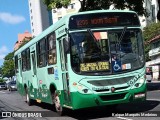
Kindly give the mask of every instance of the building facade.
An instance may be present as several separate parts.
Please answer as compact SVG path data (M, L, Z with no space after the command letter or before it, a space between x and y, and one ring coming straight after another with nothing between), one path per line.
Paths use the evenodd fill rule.
M43 2L43 0L28 0L29 6L30 20L31 28L32 36L34 37L38 35L52 24L52 16L51 11L48 11L46 6Z
M160 80L160 35L156 36L152 39L150 40L151 50L149 52L149 56L151 59L151 61L146 62L146 66L149 67L153 68L152 69L153 76L153 80ZM156 23L158 22L157 18L157 14L159 9L158 5L157 0L152 0L152 15L151 13L152 18L152 22L156 22Z
M14 47L14 51L18 49L20 46L21 45L22 45L24 41L28 41L32 38L32 34L27 31L26 32L18 34L18 40L15 44Z
M151 22L152 24L152 15L151 17L152 9L152 0L144 0L143 7L146 11L147 12L147 16L142 15L144 16L139 16L140 21L143 28L150 24Z
M149 66L154 65L160 64L160 35L159 35L150 40L151 50L149 52L149 56L151 59L151 60L148 65L151 65Z
M157 36L150 40L151 50L149 52L149 56L151 59L151 61L146 62L146 66L149 67L153 68L152 69L153 76L153 80L160 80L160 35Z
M157 17L157 13L159 9L158 6L157 0L144 0L144 2L143 6L146 11L147 16L142 15L144 16L139 16L140 21L143 28L150 24L154 22L158 22L158 21L156 17Z
M152 21L156 22L157 23L158 22L157 15L157 14L159 10L159 8L157 0L152 0Z
M68 8L61 7L63 8L56 9L52 9L52 15L53 17L52 16L53 24L63 17L64 16L68 14L75 13L77 13L81 7L80 1L78 0L71 0L71 3L66 7Z

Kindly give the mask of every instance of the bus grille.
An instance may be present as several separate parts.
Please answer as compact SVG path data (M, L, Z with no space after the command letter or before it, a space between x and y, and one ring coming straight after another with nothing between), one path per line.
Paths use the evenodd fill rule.
M123 94L119 94L109 95L102 95L100 96L101 100L106 101L115 100L124 99L124 98L127 93L121 93Z
M107 92L111 90L109 89L101 89L99 90L95 90L93 91L100 92ZM125 86L123 87L119 87L115 88L115 90L119 90L126 89L130 86Z
M117 85L126 83L132 79L134 78L134 76L130 76L130 77L119 78L111 79L102 80L98 80L86 81L89 83L95 86L104 86Z

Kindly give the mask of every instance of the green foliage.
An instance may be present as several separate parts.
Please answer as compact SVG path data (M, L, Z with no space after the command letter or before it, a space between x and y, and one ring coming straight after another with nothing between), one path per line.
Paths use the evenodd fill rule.
M9 53L5 56L3 65L0 67L0 75L1 73L3 77L9 77L7 78L14 76L15 75L14 66L14 53L16 51L14 51L10 53ZM33 38L31 37L25 37L22 44L19 46L19 48L23 46L27 43Z
M2 67L0 67L0 76L1 78L2 71Z
M1 69L1 74L2 72L3 77L12 77L13 76L15 72L14 71L14 62L13 58L14 52L13 52L9 53L9 54L5 56L5 59Z
M143 35L144 33L144 38L145 42L147 42L156 36L160 34L160 22L156 23L153 23L144 28L144 30Z
M48 9L49 10L57 8L61 8L63 5L63 7L67 7L70 3L72 1L68 0L43 0L44 4L46 4Z
M1 77L0 79L0 83L3 82L5 82Z
M145 44L144 46L145 56L146 62L151 60L149 56L149 50L151 50L151 48L150 44Z
M122 10L127 8L131 10L135 11L140 15L142 15L146 13L144 8L143 7L143 1L145 0L139 0L135 1L131 0L83 0L82 2L82 6L81 11L95 10L108 9L110 9L108 8L112 5L114 5L116 9L122 9Z
M151 46L149 41L156 36L160 34L160 22L156 23L153 23L144 28L143 35L145 43L144 48L145 46L145 48L146 61L149 61L150 60L149 55L149 53L148 55L150 48L151 50Z
M9 54L5 56L4 60L8 60L13 59L14 55L14 52L13 52L9 53Z
M129 0L79 0L81 4L81 8L80 11L98 10L105 9L109 9L110 5L114 5L116 9L123 9L127 8L131 10L135 11L140 15L144 15L142 14L146 15L145 9L143 8L143 4L144 0L135 0L137 1ZM65 7L69 5L71 1L72 0L43 0L44 4L46 4L48 9L49 10L57 8L61 8L62 6Z

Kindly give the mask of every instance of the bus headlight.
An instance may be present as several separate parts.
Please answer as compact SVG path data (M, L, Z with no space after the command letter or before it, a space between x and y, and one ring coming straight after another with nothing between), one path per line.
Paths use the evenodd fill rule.
M141 86L141 84L142 86L145 81L145 77L143 76L140 78L139 79L134 85L135 86L131 88L137 88Z
M143 84L145 82L145 78L143 77L141 77L139 81L139 83Z
M92 92L90 89L83 85L78 83L75 84L75 82L73 83L75 87L73 88L76 88L77 91L83 94L91 94Z

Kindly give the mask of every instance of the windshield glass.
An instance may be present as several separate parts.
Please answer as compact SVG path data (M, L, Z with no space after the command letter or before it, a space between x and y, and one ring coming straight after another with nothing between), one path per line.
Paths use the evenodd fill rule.
M106 74L119 73L124 72L122 71L134 70L143 66L144 65L144 61L143 42L142 37L141 30L137 29L128 29L124 29L103 31L96 31L88 30L84 32L78 32L72 33L70 34L71 38L71 64L74 71L81 74L86 73L102 73Z
M0 83L0 85L5 85L5 83Z

